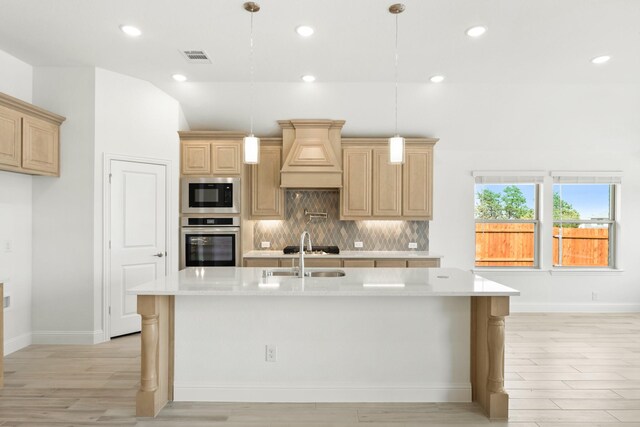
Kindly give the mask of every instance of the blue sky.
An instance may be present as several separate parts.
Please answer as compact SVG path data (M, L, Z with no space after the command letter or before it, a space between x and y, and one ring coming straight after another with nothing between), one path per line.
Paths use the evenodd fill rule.
M564 184L560 185L554 185L554 192L561 193L562 198L569 203L580 213L581 219L602 218L607 218L609 215L609 196L610 186L605 184ZM534 185L525 185L519 185L527 201L526 203L528 207L533 208L534 204ZM476 187L476 191L483 187L495 192L500 193L510 184L486 184L482 185L478 184Z

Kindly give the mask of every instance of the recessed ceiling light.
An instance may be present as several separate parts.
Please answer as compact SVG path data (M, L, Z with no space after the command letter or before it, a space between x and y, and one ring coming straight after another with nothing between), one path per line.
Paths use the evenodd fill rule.
M315 81L316 80L315 76L311 75L304 75L303 77L302 75L302 80L307 83L311 83Z
M444 81L445 77L441 75L435 75L431 77L430 80L433 83L440 83Z
M136 27L129 25L121 25L120 27L121 31L122 31L129 36L133 37L137 37L141 35L142 34L141 30Z
M604 56L598 56L591 59L591 62L594 64L603 64L607 62L611 59L611 57L607 55L602 55Z
M171 76L175 81L182 82L186 81L187 79L187 77L181 74L175 74Z
M469 28L466 32L466 33L469 37L473 37L476 38L482 36L487 30L487 28L483 26L476 26Z
M296 33L303 37L307 37L311 36L314 32L314 30L311 26L302 25L297 27L296 28Z

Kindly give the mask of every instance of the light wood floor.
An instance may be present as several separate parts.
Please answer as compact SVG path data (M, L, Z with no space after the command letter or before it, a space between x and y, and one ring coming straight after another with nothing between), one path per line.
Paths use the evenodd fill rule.
M640 427L640 314L585 315L573 314L516 314L507 318L506 386L511 397L511 420L507 423L489 423L474 404L230 404L174 403L166 407L156 419L135 419L134 405L139 373L139 335L129 336L96 346L56 346L34 345L8 356L5 365L5 388L0 390L0 426L104 426L108 425L167 426L323 426L341 427L369 425L373 427L454 426L583 427Z

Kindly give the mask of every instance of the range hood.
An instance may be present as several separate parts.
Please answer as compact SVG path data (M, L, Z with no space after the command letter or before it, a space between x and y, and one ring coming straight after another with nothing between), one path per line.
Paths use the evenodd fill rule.
M281 170L281 188L342 188L341 130L346 121L324 120L317 119L315 120L284 120L278 121L283 133L283 166Z

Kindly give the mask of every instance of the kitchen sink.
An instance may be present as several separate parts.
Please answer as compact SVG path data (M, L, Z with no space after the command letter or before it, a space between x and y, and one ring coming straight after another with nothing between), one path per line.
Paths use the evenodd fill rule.
M298 276L298 273L297 269L270 269L268 270L263 270L263 277L279 276L283 276L294 277Z
M305 272L305 276L312 277L343 277L347 274L344 271L340 270L307 270L309 271Z
M263 272L263 277L298 277L298 269L264 269ZM305 277L342 277L347 274L342 270L313 270L309 269L305 271Z

